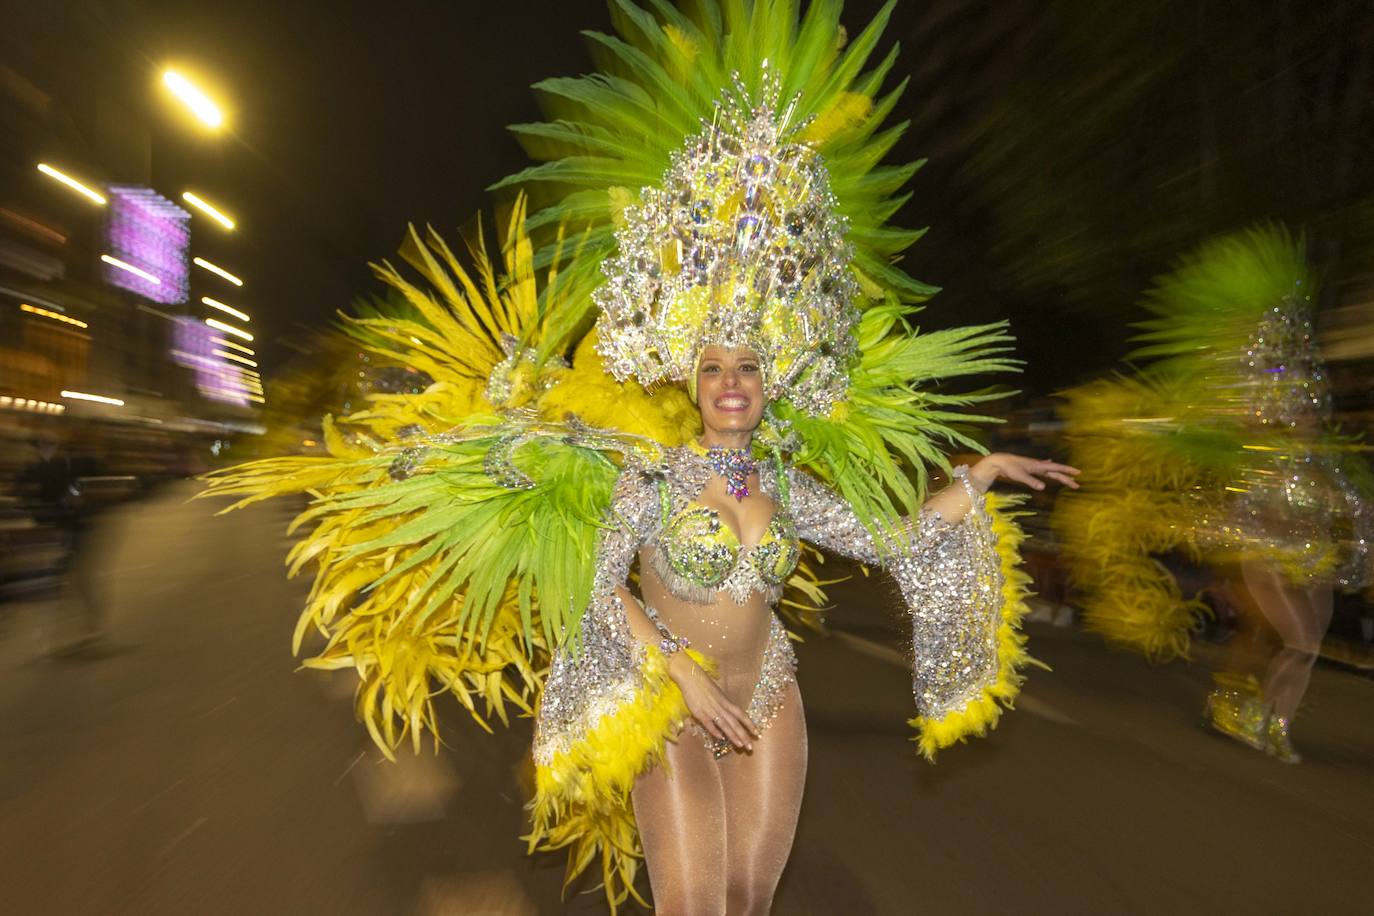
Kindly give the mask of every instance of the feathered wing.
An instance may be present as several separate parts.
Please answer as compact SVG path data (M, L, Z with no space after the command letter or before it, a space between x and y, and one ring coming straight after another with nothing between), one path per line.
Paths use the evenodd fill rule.
M791 452L792 460L834 486L868 525L880 527L888 520L917 513L926 495L927 467L950 473L949 450L980 452L983 448L972 436L972 424L994 422L994 418L969 412L966 408L1005 396L1006 390L985 389L962 393L940 390L943 383L973 375L1015 370L1019 364L1008 356L1012 339L1001 324L918 333L906 324L910 308L892 301L866 310L859 324L860 354L851 376L848 398L826 416L809 416L782 402L773 406L761 438Z
M326 645L304 664L308 667L353 669L359 677L358 714L388 757L407 734L418 748L423 732L438 733L432 701L436 692L451 692L484 726L491 715L507 721L507 703L529 714L551 648L576 637L579 613L591 588L585 557L594 549L603 509L617 472L606 436L586 437L583 431L509 422L480 423L475 419L458 433L420 438L403 448L340 452L328 458L272 458L210 476L208 494L241 497L230 509L268 496L291 491L311 493L314 499L292 526L308 530L287 559L293 575L313 565L316 577L294 638L297 652L310 629L322 635ZM492 453L502 455L504 481L493 480ZM567 596L564 600L539 601L545 595ZM622 449L635 447L626 436Z
M509 705L529 713L553 648L576 636L592 573L588 567L622 455L681 441L693 431L694 414L684 395L667 391L652 402L638 385L609 382L593 358L537 360L551 310L559 309L557 270L544 272L542 300L518 201L495 259L480 232L469 247L470 271L432 229L424 239L412 229L402 254L422 277L416 283L387 263L376 272L408 302L406 312L345 319L358 344L377 360L419 369L433 381L420 394L373 394L364 408L323 426L326 455L270 458L212 473L204 495L234 498L233 508L278 495L305 494L312 500L291 526L303 534L287 558L292 575L312 568L315 580L294 637L298 654L312 629L324 639L324 647L304 663L309 667L351 668L359 675L358 714L387 755L407 736L418 746L424 731L437 735L433 698L450 691L484 726L492 716L506 722ZM604 433L568 416L580 410L606 420L613 403L620 433Z

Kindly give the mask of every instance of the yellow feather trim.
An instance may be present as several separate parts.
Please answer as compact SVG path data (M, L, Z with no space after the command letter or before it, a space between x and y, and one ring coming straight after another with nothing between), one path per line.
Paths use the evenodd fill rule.
M666 446L681 446L700 432L700 415L681 387L665 387L651 395L635 381L617 382L602 367L601 357L595 350L596 334L588 334L579 345L574 355L572 369L561 376L557 384L543 395L539 406L544 417L551 421L563 421L570 412L590 425L648 437Z
M679 689L667 672L667 658L655 647L648 647L640 671L643 683L635 695L612 714L603 716L571 750L559 754L546 766L536 767L534 797L529 805L532 827L526 838L531 852L570 848L564 889L599 856L603 882L612 912L630 896L648 906L633 886L642 852L629 797L638 775L661 763L668 738L676 734L690 713ZM694 661L710 671L710 662L694 650L686 650Z
M1021 622L1028 610L1026 602L1030 577L1020 569L1020 546L1026 537L1014 518L1026 514L1010 511L1019 499L996 494L987 494L986 506L1000 564L1002 599L997 630L998 654L998 673L996 679L963 709L938 719L918 716L908 722L919 731L914 739L922 755L932 762L937 751L973 736L982 736L997 723L1004 708L1012 708L1025 677L1019 670L1028 664L1040 664L1026 652L1026 637L1021 628Z
M819 114L801 134L800 139L817 147L821 147L844 132L861 125L868 117L872 110L874 100L866 94L846 91L837 94L829 106Z
M665 35L677 53L676 57L670 57L668 62L680 64L682 73L686 73L688 67L695 62L700 53L700 47L697 41L673 24L664 24L663 29Z

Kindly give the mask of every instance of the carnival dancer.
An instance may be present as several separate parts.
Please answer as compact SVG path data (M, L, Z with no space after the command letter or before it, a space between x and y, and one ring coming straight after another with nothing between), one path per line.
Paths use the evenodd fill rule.
M598 859L612 908L632 894L641 849L660 912L766 913L791 845L805 774L807 740L789 640L778 611L785 588L813 602L823 597L805 562L804 543L889 570L910 610L918 748L926 755L990 728L1019 691L1024 603L1012 499L987 491L999 477L1040 490L1048 481L1074 487L1074 467L1000 453L951 469L944 448L978 448L954 423L983 419L957 410L993 396L934 389L937 382L1013 367L1003 325L917 334L908 320L931 290L902 273L892 259L917 236L885 225L911 168L878 165L896 135L875 133L899 93L878 94L893 57L864 72L890 6L847 47L836 4L757 1L684 11L617 4L621 36L593 36L616 62L611 73L540 84L564 104L555 122L517 127L549 161L510 179L533 189L576 187L526 220L523 196L509 217L497 271L479 237L470 274L437 235L413 236L403 252L429 290L385 264L378 273L404 295L416 314L354 320L354 333L380 358L412 365L433 381L420 395L377 395L367 409L324 427L330 456L269 459L211 475L209 491L254 500L292 491L315 496L299 523L313 526L289 559L295 571L313 564L317 577L295 641L314 628L328 640L311 665L357 670L359 714L384 752L435 729L435 686L453 693L481 722L515 708L536 714L531 848L568 848L570 880ZM929 497L925 463L948 473L950 485Z
M1187 655L1191 634L1208 610L1197 595L1186 595L1160 557L1172 553L1209 564L1255 622L1272 628L1282 644L1258 665L1258 678L1237 659L1218 672L1204 709L1211 727L1287 763L1300 761L1289 734L1332 613L1333 588L1357 588L1369 578L1373 519L1364 482L1370 477L1357 446L1330 430L1331 398L1310 312L1315 291L1302 242L1278 226L1262 226L1208 241L1159 279L1144 301L1151 314L1135 358L1152 361L1132 373L1070 391L1065 412L1072 459L1084 468L1085 491L1057 505L1054 523L1064 540L1089 627L1158 660Z

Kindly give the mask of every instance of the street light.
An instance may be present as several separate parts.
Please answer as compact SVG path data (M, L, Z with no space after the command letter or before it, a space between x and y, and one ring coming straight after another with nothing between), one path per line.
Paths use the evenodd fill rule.
M121 399L101 395L69 390L61 390L61 397L69 399L86 401L122 407L126 403Z
M217 209L199 196L187 190L182 196L183 200L195 207L218 222L227 230L233 230L236 224L231 218Z
M238 287L243 287L243 282L241 279L224 269L200 257L196 257L192 260L194 264L221 277Z
M20 310L29 313L48 318L84 329L88 327L88 323L50 310L34 306L27 303L21 303L19 306Z
M253 335L246 331L220 321L214 318L206 318L203 323L211 327L234 335L251 342L253 339Z
M152 274L138 267L107 254L102 254L100 257L101 261L117 268L133 274L155 285L161 285L161 280Z
M251 322L250 316L211 297L207 296L203 296L201 301L205 304L213 308L220 310L233 316L246 323Z
M107 202L104 196L73 178L46 163L38 163L37 168L40 172L53 178L85 196L98 205L104 206Z
M175 70L167 69L163 75L163 83L176 97L184 103L199 120L212 129L218 129L223 125L224 119L223 113L210 99L206 94Z
M258 363L252 360L242 356L222 350L215 350L213 355L226 359L235 361L251 367L257 367Z
M227 347L237 350L249 356L255 355L255 351L250 348L238 344L219 337L212 337L211 340L216 345Z

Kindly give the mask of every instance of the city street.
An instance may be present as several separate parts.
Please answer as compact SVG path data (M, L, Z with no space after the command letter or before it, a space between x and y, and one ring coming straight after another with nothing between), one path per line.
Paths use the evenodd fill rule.
M525 856L521 835L529 722L486 736L449 701L445 749L384 763L352 716L350 675L297 671L288 642L308 582L284 578L288 506L270 505L220 518L184 484L107 517L100 541L111 645L97 652L50 659L76 614L69 597L0 607L0 909L13 914L334 914L338 915L603 913L602 894L587 881L561 901L562 855ZM991 738L949 750L933 766L917 759L909 739L910 687L882 604L889 590L877 577L834 588L833 637L809 636L798 652L811 741L807 794L793 856L775 907L776 914L1369 913L1369 866L1374 849L1374 680L1319 664L1294 734L1305 763L1286 767L1202 729L1199 713L1209 674L1202 662L1153 667L1076 630L1031 624L1032 649L1054 672L1033 671L1024 697Z

